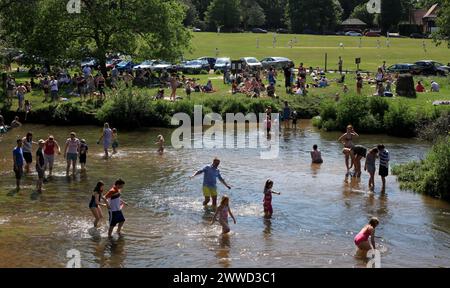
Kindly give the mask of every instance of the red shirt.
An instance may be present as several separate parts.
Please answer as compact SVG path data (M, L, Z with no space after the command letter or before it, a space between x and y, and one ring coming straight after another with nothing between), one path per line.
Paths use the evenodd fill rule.
M425 92L425 87L423 85L419 84L417 84L416 88L416 92Z

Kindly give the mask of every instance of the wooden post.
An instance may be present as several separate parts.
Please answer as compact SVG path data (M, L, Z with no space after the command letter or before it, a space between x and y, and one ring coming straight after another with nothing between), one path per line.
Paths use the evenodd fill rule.
M328 56L326 52L325 55L325 67L324 72L327 72L327 64Z

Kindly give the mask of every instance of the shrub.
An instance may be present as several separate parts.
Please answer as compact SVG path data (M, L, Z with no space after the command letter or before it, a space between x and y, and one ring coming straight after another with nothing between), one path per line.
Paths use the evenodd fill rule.
M389 109L386 113L384 117L384 127L389 135L401 137L412 137L415 135L416 121L416 117L412 110L408 107L406 103L401 102L395 105L390 105Z
M382 123L378 118L371 114L366 114L360 121L358 130L361 132L368 133L375 133L382 132L383 128L383 124Z
M320 106L319 113L320 111L320 116L323 121L332 120L336 120L337 118L337 108L335 103L331 101L324 101Z
M420 138L427 141L434 142L441 136L447 136L450 132L450 115L449 111L442 111L441 115L436 118L432 117L429 121L423 121L417 129L417 133Z
M380 97L371 97L369 101L369 110L372 115L377 119L382 122L384 118L385 112L389 110L389 105L388 101L384 98Z
M359 129L360 125L360 121L369 113L368 104L367 98L355 95L350 95L342 98L340 102L337 105L337 118L336 118L339 129L343 129L350 124Z
M222 75L223 74L221 70L216 70L215 73L217 75Z
M201 70L199 73L199 74L204 75L210 74L207 72L209 71L204 70Z
M413 162L406 164L393 167L393 173L398 176L398 180L401 184L401 189L409 189L419 193L441 198L450 202L450 137L441 138L433 147L425 159L419 162Z

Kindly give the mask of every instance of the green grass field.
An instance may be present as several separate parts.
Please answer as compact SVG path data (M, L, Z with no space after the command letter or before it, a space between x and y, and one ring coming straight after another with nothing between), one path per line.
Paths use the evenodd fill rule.
M219 48L219 56L228 56L234 59L247 56L253 56L259 59L269 56L283 56L294 60L296 64L303 61L305 66L324 67L324 54L328 52L328 70L336 69L338 56L342 56L344 60L344 69L355 70L354 58L361 57L363 61L359 69L374 71L385 60L388 65L403 62L412 62L422 59L431 59L445 63L450 62L450 51L445 44L437 47L431 40L426 40L427 53L422 46L423 39L390 38L391 47L387 49L384 37L376 38L362 37L362 48L359 48L359 37L339 36L283 35L277 35L277 48L272 47L273 34L253 34L249 33L237 34L195 33L192 42L192 53L184 55L186 59L204 56L215 56L215 48ZM400 97L392 98L388 101L405 101L415 108L433 109L432 102L436 100L450 100L450 77L434 77L441 86L441 93L420 93L417 98L411 99ZM211 94L193 93L192 98L219 97L232 94L230 85L224 85L220 75L210 74L192 76L201 80L197 81L205 86L207 79L211 79L217 92ZM310 89L310 95L322 99L328 97L333 99L336 93L342 94L342 84L332 83L330 87ZM26 95L26 99L30 100L35 109L49 103L42 103L43 97L43 91L34 91ZM283 100L301 102L301 96L287 95L282 87L278 85L277 94ZM346 81L351 93L355 92L355 79L354 74L348 74ZM364 96L370 97L375 91L374 87L365 84L363 91ZM30 81L26 73L14 73L18 82ZM423 80L428 91L430 87L429 81L433 78L418 76L414 81ZM296 37L298 41L292 48L287 47L288 42ZM75 102L79 101L79 97L71 97L66 94L62 93L61 97L66 97ZM338 74L330 73L326 76L331 80L338 78ZM177 95L185 97L184 89L179 89ZM17 110L17 101L13 100L12 110ZM278 78L278 84L284 82L281 74ZM256 41L259 37L260 48L256 48ZM377 39L382 43L381 48L377 48ZM338 46L341 42L345 45L343 49ZM440 108L447 110L449 106ZM156 88L151 92L156 94ZM165 95L169 95L168 89ZM77 73L81 71L71 71Z
M185 54L185 58L193 58L205 56L215 56L217 47L219 52L219 57L230 57L235 60L244 57L255 57L259 59L270 56L287 57L294 61L297 66L302 61L305 67L325 67L325 54L328 53L328 69L337 69L338 57L342 55L344 62L344 69L356 70L355 58L360 57L362 62L360 66L362 70L374 71L385 60L388 65L399 63L413 63L419 60L434 60L446 64L450 62L450 50L444 42L439 46L429 39L390 38L390 48L386 47L386 37L362 37L362 45L359 49L360 37L342 36L325 36L305 35L277 34L277 41L276 48L273 48L273 34L261 34L245 33L229 34L201 33L193 33L192 52ZM290 49L289 41L296 38L297 42ZM377 48L377 39L381 44L381 48ZM423 41L425 41L427 52L423 48ZM259 37L259 48L255 48ZM340 48L340 43L344 43L344 48Z

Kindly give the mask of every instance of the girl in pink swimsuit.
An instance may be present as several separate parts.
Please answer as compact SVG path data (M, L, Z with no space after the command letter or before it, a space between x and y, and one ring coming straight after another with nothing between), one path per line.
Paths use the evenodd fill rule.
M366 251L370 250L375 249L375 228L379 225L379 221L376 217L372 217L367 225L365 225L363 229L355 236L354 241L356 246L360 249ZM371 242L369 242L369 237L371 238Z
M222 234L226 234L231 231L230 230L228 222L228 215L229 217L230 215L234 222L234 224L236 224L236 220L229 207L229 197L227 196L223 196L221 200L220 206L218 207L211 223L212 225L215 221L217 216L219 216L218 222L221 224L222 228Z

